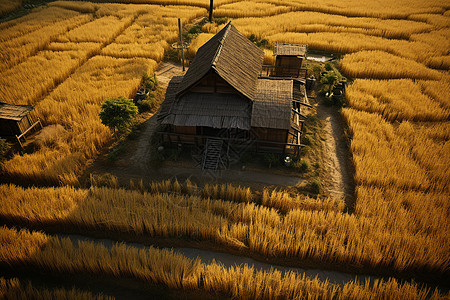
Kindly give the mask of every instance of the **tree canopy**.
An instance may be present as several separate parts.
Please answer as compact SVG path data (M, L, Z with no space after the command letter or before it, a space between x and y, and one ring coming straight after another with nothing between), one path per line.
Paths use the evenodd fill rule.
M138 112L138 109L135 105L131 99L127 99L123 97L115 98L108 99L104 102L102 106L102 110L99 115L102 123L107 126L115 130L116 129L120 132L124 132L129 128Z

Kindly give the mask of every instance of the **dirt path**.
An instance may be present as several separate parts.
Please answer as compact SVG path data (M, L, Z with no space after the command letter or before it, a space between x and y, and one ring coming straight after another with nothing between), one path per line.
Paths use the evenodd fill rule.
M156 127L157 123L157 113L148 119L145 123L145 127L139 138L134 153L129 155L128 164L131 167L133 167L139 170L143 170L147 168L150 155L150 141ZM161 63L156 73L160 86L165 90L173 76L180 76L184 74L181 66L173 64L174 63L165 62Z
M222 252L194 248L176 247L158 249L173 249L174 252L177 252L188 258L193 259L199 258L203 263L210 264L214 262L222 264L227 267L247 265L254 268L257 271L270 271L272 270L284 272L296 272L300 277L304 276L312 278L316 277L320 280L343 286L347 283L354 281L364 284L368 279L372 282L376 279L382 279L382 277L370 275L354 274L328 270L316 269L310 269L294 267L287 267L258 261L249 257L243 256L239 256ZM80 241L92 242L97 245L103 245L110 250L117 242L110 239L104 239L94 238L73 234L55 234L60 238L69 238L75 245ZM147 249L148 246L138 243L128 243L127 241L126 245L140 249Z
M344 123L340 114L337 108L333 106L329 107L321 104L317 108L317 115L320 120L324 121L324 160L326 171L328 176L324 181L327 192L331 195L345 200L348 211L351 212L354 210L355 200L353 174L353 167L351 162L351 158L344 132Z

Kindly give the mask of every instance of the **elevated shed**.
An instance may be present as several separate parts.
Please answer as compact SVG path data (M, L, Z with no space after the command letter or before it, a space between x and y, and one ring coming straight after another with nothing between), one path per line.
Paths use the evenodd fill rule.
M33 117L33 106L25 105L17 105L9 104L4 102L0 102L0 136L5 138L12 139L17 139L21 145L21 139L26 137L25 136L38 126L42 127L40 120Z
M307 45L296 44L276 43L274 49L274 55L276 56L275 65L275 71L272 76L284 77L288 77L299 78L302 73L302 62L306 57L307 49Z

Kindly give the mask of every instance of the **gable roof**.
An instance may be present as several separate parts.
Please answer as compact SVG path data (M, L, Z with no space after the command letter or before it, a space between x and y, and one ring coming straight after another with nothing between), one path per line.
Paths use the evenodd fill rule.
M279 79L257 79L257 86L258 92L252 108L251 127L258 127L282 129L289 129L291 125L290 119L292 106L293 88L293 81L289 79L285 80Z
M25 105L15 105L2 102L0 102L0 119L19 121L29 113L29 112L33 110L33 106Z
M183 94L198 82L212 69L223 79L244 96L252 101L256 96L256 81L262 69L262 64L264 56L264 52L255 45L237 30L230 22L224 28L201 47L199 48L193 61L178 88L177 97Z
M296 56L305 57L307 50L307 45L296 44L276 43L274 49L274 55L281 56Z
M243 101L242 96L238 94L226 94L196 93L190 92L176 99L176 91L183 77L174 76L167 87L165 100L161 105L158 115L158 120L163 124L169 124L179 126L204 126L216 128L237 128L250 130L251 106L247 101Z

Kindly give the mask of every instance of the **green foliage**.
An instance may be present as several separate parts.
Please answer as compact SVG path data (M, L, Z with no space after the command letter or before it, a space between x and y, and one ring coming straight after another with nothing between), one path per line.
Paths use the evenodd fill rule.
M1 138L0 139L0 161L4 160L6 157L11 148L11 144L6 141L5 139Z
M254 34L251 34L249 38L249 40L253 42L256 46L264 48L268 46L269 44L269 42L265 39L258 40Z
M217 24L219 26L227 23L228 21L229 20L225 17L221 17L223 18L213 18L213 22Z
M327 62L324 66L327 71L332 71L333 69L333 65L332 67L331 63Z
M302 159L300 160L296 160L293 165L295 169L296 169L303 173L307 172L309 168L309 166L308 162Z
M325 84L333 86L338 80L338 76L335 71L330 71L319 81L323 84Z
M314 65L312 68L312 70L314 74L315 78L319 78L320 76L321 70L322 70L320 65Z
M312 193L319 194L321 190L321 184L319 180L316 179L309 184L309 188Z
M183 33L183 41L187 43L188 43L198 35L203 32L202 29L203 25L204 25L208 22L208 18L203 18L200 22L192 26L188 31Z
M154 98L149 95L149 99L143 100L140 102L139 107L139 111L141 112L145 111L149 111L153 109L155 106L155 102Z
M271 168L273 166L277 166L280 162L280 157L277 155L273 153L266 153L263 158L265 162L266 163L267 163L269 168Z
M207 22L208 24L208 18L205 17L198 23L191 27L189 31L188 30L188 34L193 35L197 35L201 33L202 32L202 28Z
M151 91L155 91L158 85L158 81L155 73L153 76L151 76L146 73L144 73L143 76L143 84L145 88Z
M164 61L168 61L172 62L179 63L180 60L178 54L177 50L170 47L170 48L164 51Z
M126 132L133 123L134 119L138 112L138 108L134 104L132 100L122 97L114 98L108 99L104 102L102 106L102 110L99 115L102 123L112 129L117 129L121 133Z

